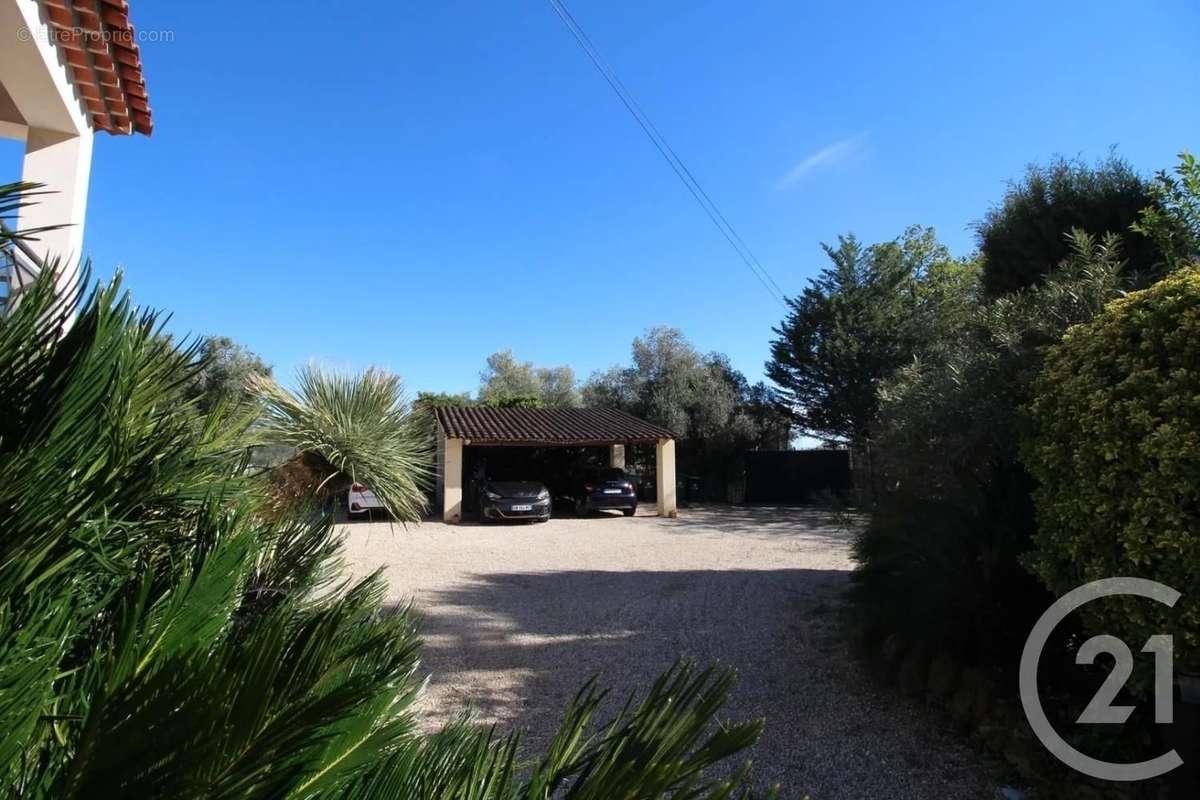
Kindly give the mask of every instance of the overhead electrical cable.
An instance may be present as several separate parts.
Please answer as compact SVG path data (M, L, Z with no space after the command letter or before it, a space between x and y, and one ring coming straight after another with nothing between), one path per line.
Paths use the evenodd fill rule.
M786 307L786 294L750 249L690 170L659 131L611 67L561 0L548 0L551 7L644 133L715 226L768 293Z

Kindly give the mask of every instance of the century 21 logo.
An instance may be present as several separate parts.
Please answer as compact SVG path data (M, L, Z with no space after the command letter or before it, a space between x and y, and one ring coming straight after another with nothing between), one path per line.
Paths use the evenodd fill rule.
M1052 632L1063 619L1083 605L1099 598L1119 596L1139 596L1173 607L1181 595L1178 591L1154 581L1136 578L1111 578L1088 583L1061 597L1042 615L1025 644L1019 670L1020 696L1028 721L1041 742L1057 758L1077 771L1098 779L1112 781L1140 781L1159 777L1184 763L1175 749L1147 761L1128 764L1116 764L1095 759L1076 750L1057 733L1045 714L1037 688L1038 666L1042 652ZM1076 664L1093 664L1100 653L1108 653L1116 659L1114 668L1077 721L1083 724L1124 724L1134 709L1129 706L1113 706L1112 702L1133 672L1134 656L1128 645L1114 636L1098 635L1085 642L1076 654ZM1155 661L1155 719L1157 723L1172 723L1173 705L1173 641L1170 635L1158 634L1149 637L1141 651L1153 653Z

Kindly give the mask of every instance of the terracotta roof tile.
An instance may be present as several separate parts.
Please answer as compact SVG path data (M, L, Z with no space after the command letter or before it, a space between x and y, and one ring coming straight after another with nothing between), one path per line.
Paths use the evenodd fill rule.
M74 19L70 11L61 6L47 4L46 8L48 21L57 27L69 29L74 26Z
M104 73L111 73L115 78L116 68L116 63L106 51L102 53L92 53L93 67L99 72Z
M616 443L648 442L675 437L671 431L620 411L608 409L581 409L559 408L537 409L475 407L447 407L435 409L438 426L447 437L469 439L472 443L526 445L592 445Z
M64 47L61 51L69 65L74 68L87 69L90 67L90 61L87 54L78 49Z
M126 0L38 0L54 33L56 44L70 68L76 90L88 110L94 128L114 134L152 133L153 124L134 27L129 20L129 6Z
M122 29L127 29L131 26L126 12L108 5L105 5L102 12L102 18L107 25Z

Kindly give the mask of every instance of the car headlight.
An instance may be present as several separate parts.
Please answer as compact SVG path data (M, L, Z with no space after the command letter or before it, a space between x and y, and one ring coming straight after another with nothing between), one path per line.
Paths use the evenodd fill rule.
M502 495L491 491L486 491L485 494L487 498L494 501L502 499Z
M539 493L537 497L538 500L546 500L550 499L550 494L547 489L543 488Z

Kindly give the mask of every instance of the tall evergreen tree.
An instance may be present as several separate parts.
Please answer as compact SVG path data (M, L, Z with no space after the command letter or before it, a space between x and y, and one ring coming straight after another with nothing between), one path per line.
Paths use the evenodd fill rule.
M936 339L937 319L960 314L964 288L972 285L974 266L952 260L946 248L939 244L932 229L915 226L897 240L864 247L853 235L839 238L837 247L822 245L832 264L821 272L799 296L788 300L790 312L775 332L767 372L803 433L830 442L862 446L868 441L878 406L878 390L882 382Z

